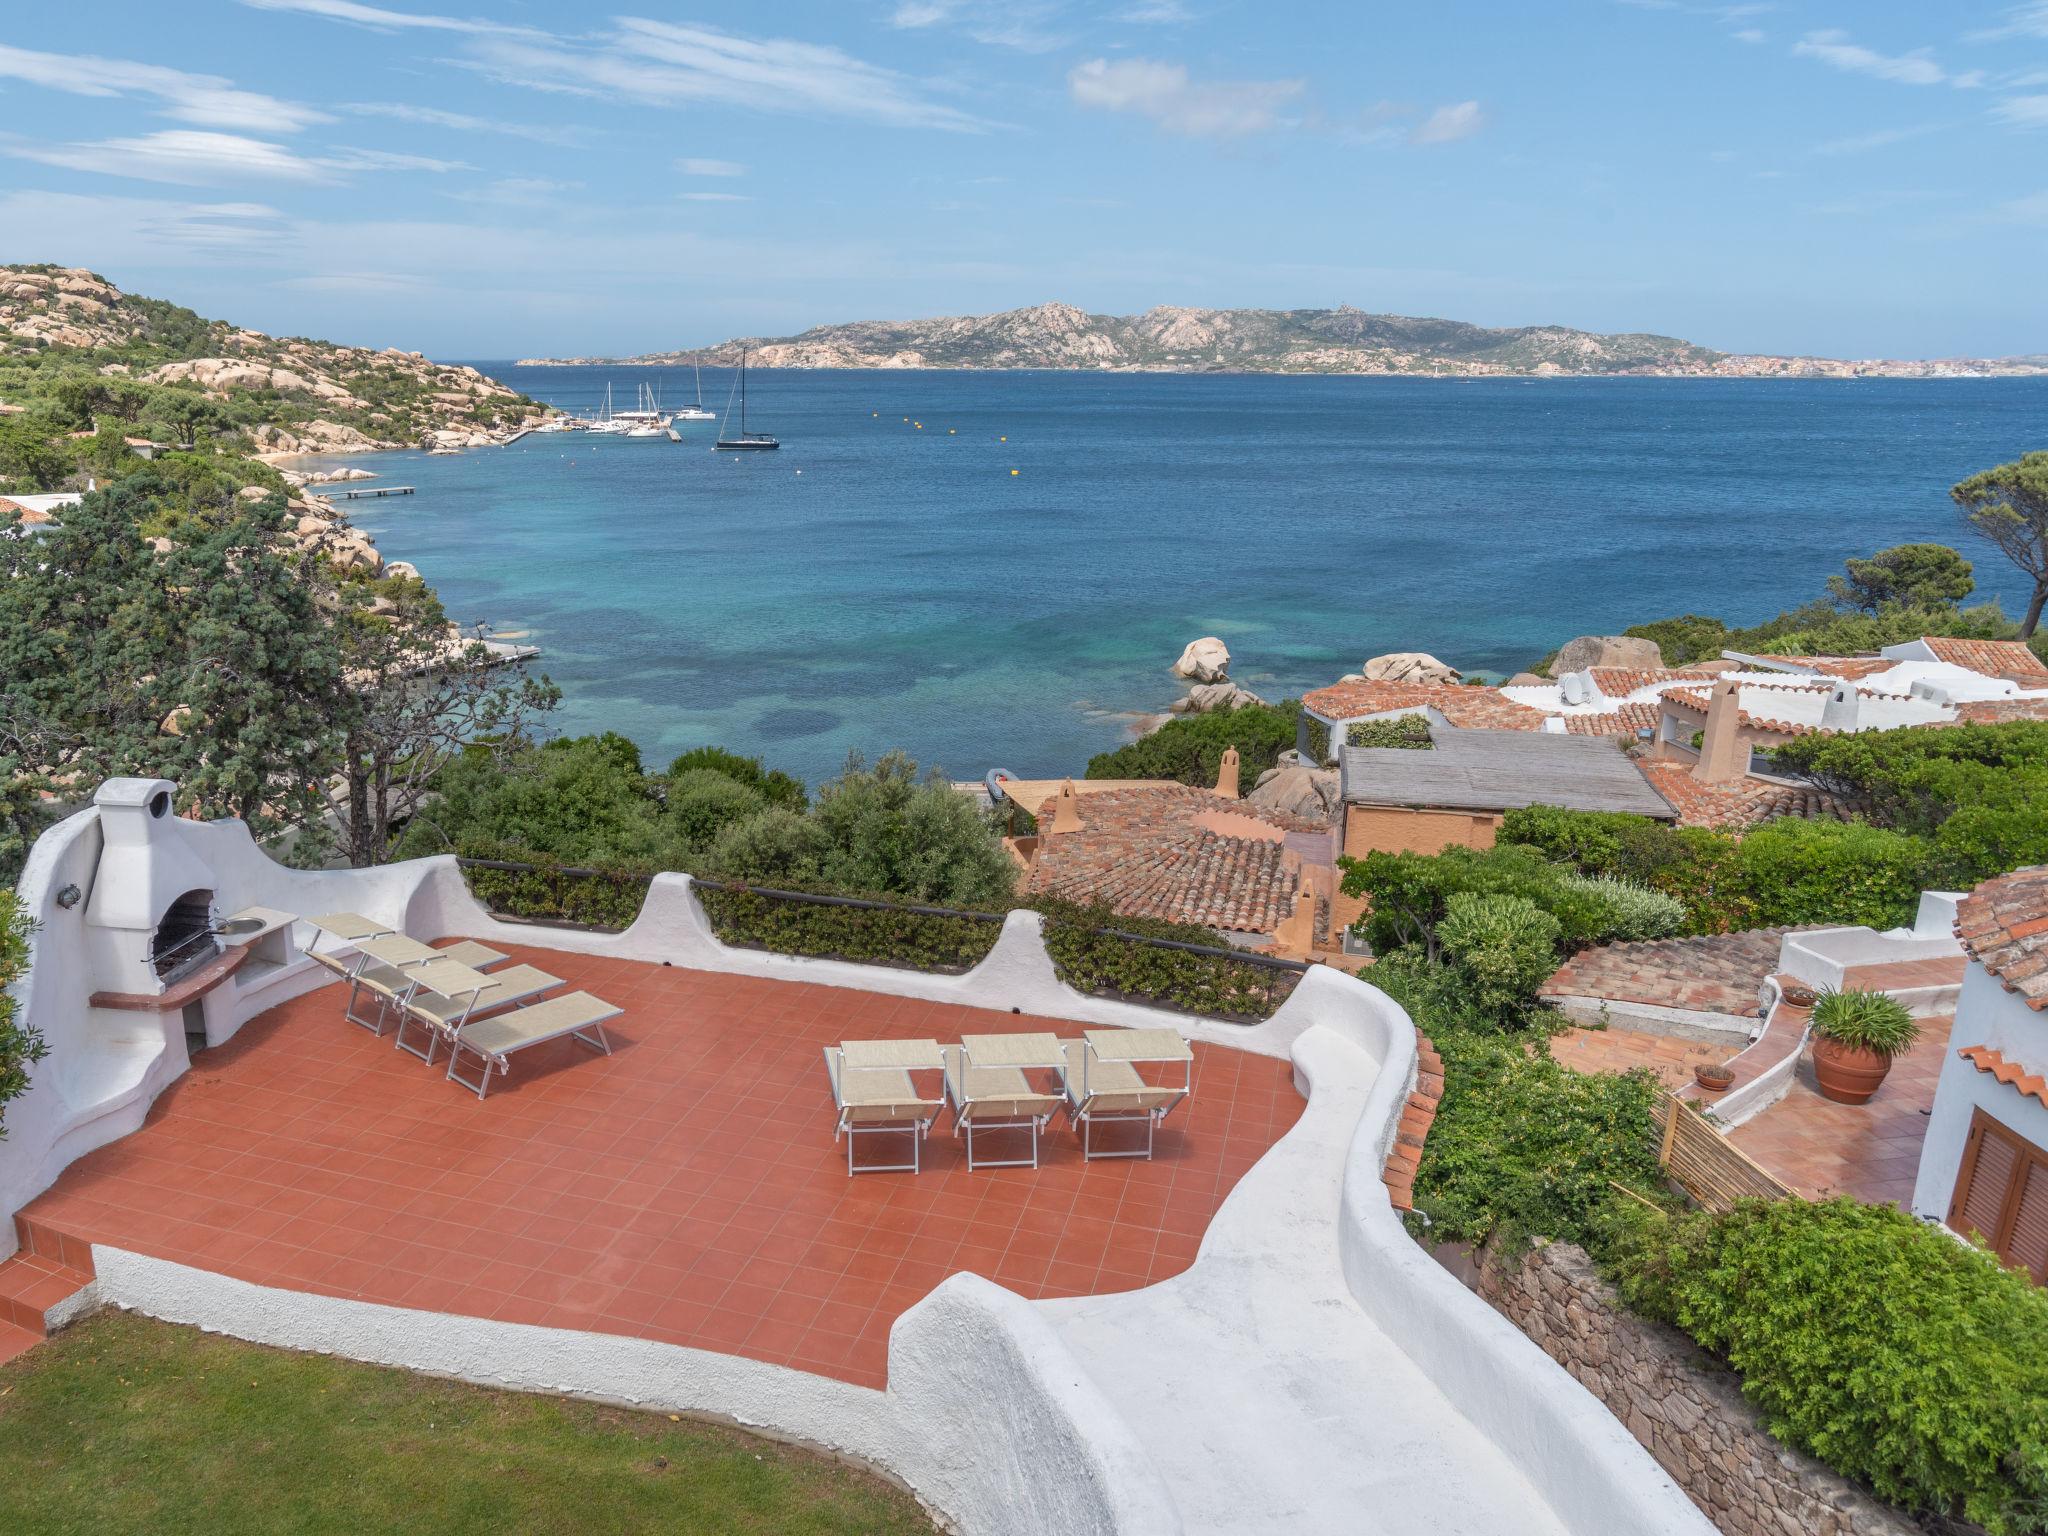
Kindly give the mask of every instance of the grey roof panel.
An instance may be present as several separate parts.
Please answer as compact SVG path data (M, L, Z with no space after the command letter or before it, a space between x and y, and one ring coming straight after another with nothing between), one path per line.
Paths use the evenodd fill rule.
M1345 802L1494 812L1540 804L1580 810L1629 812L1664 820L1674 819L1675 812L1611 738L1524 731L1490 731L1436 726L1433 750L1345 747L1340 754L1342 792Z

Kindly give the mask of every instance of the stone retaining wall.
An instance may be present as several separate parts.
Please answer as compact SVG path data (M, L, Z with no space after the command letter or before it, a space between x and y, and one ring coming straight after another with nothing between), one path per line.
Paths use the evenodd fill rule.
M1476 1266L1459 1266L1475 1289L1602 1401L1727 1536L1919 1536L1960 1527L1920 1523L1865 1494L1839 1475L1769 1436L1731 1374L1680 1333L1628 1313L1583 1250L1567 1243L1542 1244L1515 1262L1485 1252Z

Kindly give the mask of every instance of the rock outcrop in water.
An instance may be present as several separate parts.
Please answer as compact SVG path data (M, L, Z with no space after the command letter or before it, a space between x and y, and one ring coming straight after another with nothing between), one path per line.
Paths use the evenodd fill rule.
M1210 636L1191 641L1171 668L1175 675L1197 683L1210 684L1226 681L1231 655L1221 638Z

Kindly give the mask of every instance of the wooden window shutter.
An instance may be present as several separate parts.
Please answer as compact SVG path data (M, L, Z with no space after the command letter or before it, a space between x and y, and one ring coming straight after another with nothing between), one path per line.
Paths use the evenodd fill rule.
M2002 1126L1977 1111L1970 1131L1947 1224L1966 1235L1974 1233L1995 1246L2020 1159L2019 1145Z
M2048 1284L2048 1151L2027 1142L1979 1109L1975 1111L1948 1220L1952 1229L1980 1236L2006 1263L2024 1269L2037 1283Z
M2020 1190L2009 1235L2001 1251L2009 1263L2027 1270L2037 1284L2048 1285L2048 1158L2032 1157L2027 1160L2025 1180Z

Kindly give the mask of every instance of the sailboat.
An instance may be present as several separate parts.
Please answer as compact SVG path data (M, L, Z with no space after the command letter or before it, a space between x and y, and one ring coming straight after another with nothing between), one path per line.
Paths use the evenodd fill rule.
M623 436L630 438L652 439L666 435L670 419L661 413L657 396L652 386L644 383L639 386L635 410L618 412L615 418L626 423Z
M627 429L627 423L614 417L612 402L612 385L607 382L603 407L600 415L584 428L589 433L607 435L623 435Z
M706 421L716 419L716 414L704 406L702 399L701 370L701 362L693 362L696 376L696 401L694 405L686 405L674 411L671 421Z
M749 431L746 422L746 376L747 352L743 347L736 384L740 413L740 431L735 435L727 431L730 422L731 406L729 399L726 421L721 424L714 451L774 450L780 447L779 442L773 435Z

